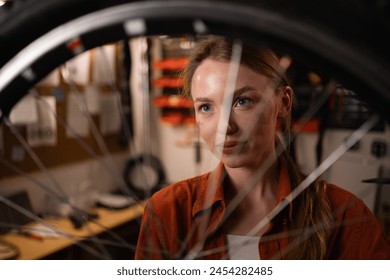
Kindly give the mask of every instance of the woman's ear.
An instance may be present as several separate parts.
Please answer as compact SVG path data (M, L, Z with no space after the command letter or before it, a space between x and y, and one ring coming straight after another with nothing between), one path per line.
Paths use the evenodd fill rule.
M283 90L281 94L281 101L279 110L279 114L283 117L286 117L290 112L292 107L293 91L291 87L287 86L283 89Z

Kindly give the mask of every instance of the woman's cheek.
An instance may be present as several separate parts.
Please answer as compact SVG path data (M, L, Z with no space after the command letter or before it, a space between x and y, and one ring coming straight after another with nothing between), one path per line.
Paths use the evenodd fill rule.
M271 109L273 108L267 107L266 107L259 111L257 115L258 123L263 124L271 124L272 120L273 121L275 113L273 112L275 111Z
M207 131L202 138L206 143L209 150L213 153L215 152L216 133L216 129L208 129Z
M210 128L210 124L206 123L208 122L198 121L199 133L200 137L208 144L209 144L210 140L212 137L211 132L212 134L212 129Z

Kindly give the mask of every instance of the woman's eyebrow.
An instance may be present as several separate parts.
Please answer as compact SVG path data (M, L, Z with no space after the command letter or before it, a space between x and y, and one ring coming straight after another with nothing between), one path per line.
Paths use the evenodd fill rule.
M199 97L195 99L194 102L198 102L209 103L213 102L213 100L209 98L205 97Z
M245 86L241 88L235 90L233 94L235 95L233 96L239 96L248 91L252 91L256 89L255 88L251 86ZM214 101L210 98L206 97L197 97L194 101L194 103L198 102L211 103Z
M234 91L234 96L239 96L248 91L252 91L256 89L255 88L251 86L244 86L244 87L237 89Z

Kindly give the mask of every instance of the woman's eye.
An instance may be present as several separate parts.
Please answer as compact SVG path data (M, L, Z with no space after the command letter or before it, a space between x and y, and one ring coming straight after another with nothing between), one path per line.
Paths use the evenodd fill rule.
M238 98L235 103L235 107L239 107L246 106L252 104L252 101L248 98Z
M200 112L205 112L203 113L209 112L211 111L211 107L210 104L203 104L199 106L198 109Z

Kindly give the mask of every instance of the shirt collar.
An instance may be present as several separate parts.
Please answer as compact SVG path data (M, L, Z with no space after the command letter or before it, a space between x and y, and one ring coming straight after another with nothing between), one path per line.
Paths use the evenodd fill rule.
M193 206L192 211L192 215L195 216L200 212L208 209L218 202L224 200L222 184L223 179L226 173L225 172L224 165L220 162L214 170L207 174L208 175L205 179L201 181L200 190Z
M219 163L217 167L207 175L209 176L204 180L201 181L200 190L193 206L192 211L192 215L195 217L199 212L207 210L211 208L215 203L222 202L224 199L222 183L224 178L226 174L223 163ZM281 161L280 168L280 172L278 185L277 200L278 204L291 193L291 186L288 171L285 163ZM290 201L289 206L289 216L291 221L292 213L292 204Z

